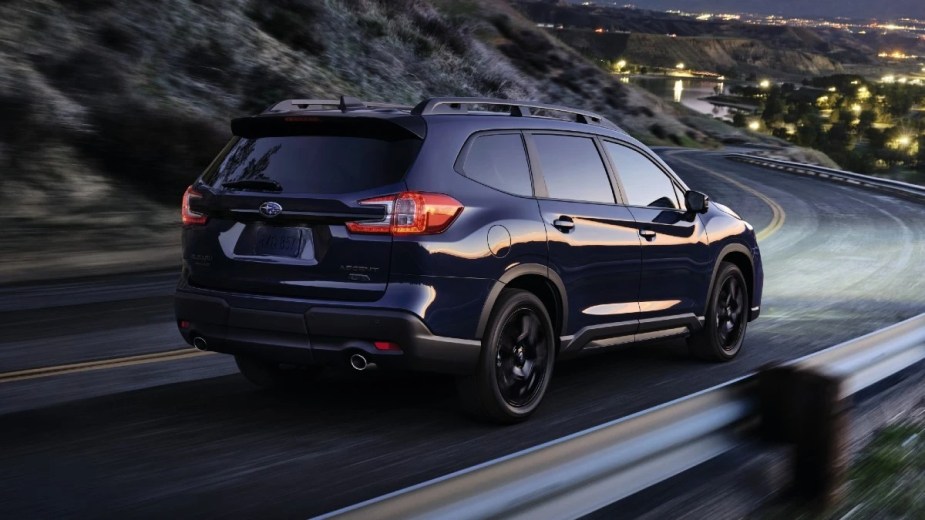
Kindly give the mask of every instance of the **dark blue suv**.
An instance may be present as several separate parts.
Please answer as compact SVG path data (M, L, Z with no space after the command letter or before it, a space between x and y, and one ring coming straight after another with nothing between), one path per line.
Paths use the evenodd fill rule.
M547 389L556 360L636 342L686 336L696 355L715 360L731 360L741 349L748 321L758 317L763 275L754 229L730 210L689 189L654 153L604 118L593 113L537 103L475 98L437 98L409 107L342 98L338 100L287 100L259 115L232 120L233 138L183 198L183 270L176 296L176 315L182 336L195 347L234 355L243 375L260 386L274 386L311 375L327 365L408 369L456 374L462 406L475 415L501 422L523 420L535 410Z

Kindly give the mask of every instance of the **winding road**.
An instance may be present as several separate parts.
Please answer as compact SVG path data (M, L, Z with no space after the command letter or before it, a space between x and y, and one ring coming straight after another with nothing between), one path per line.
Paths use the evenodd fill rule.
M744 375L768 363L794 358L925 312L925 205L833 183L731 162L718 152L665 149L659 151L689 185L737 211L758 229L767 274L761 318L750 325L743 353L734 363L718 365L691 360L682 341L642 346L559 364L543 406L528 423L502 428L473 423L458 413L452 381L442 377L381 372L332 373L285 396L254 389L237 373L229 357L187 350L173 325L171 296L176 274L163 272L0 288L0 502L5 518L89 516L303 518L342 507L600 424Z

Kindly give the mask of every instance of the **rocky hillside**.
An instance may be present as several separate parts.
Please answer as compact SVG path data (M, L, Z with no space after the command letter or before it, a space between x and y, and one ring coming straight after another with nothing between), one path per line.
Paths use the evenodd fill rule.
M641 91L618 82L499 0L158 0L150 2L122 2L115 0L8 0L0 4L0 196L5 246L33 259L38 269L78 251L136 249L142 244L162 248L176 243L176 210L181 193L229 137L228 118L259 111L276 100L291 97L328 97L342 95L412 104L427 96L476 95L534 99L599 110L645 141L656 143L709 145L733 130L706 124L716 132L697 130L698 119Z
M841 64L821 54L769 46L756 39L700 37L677 37L640 33L596 33L590 30L578 29L565 29L555 31L556 36L576 50L593 59L612 61L622 59L655 67L674 68L678 62L696 70L716 71L731 77L745 77L752 74L761 75L771 73L776 77L791 76L798 79L809 76L832 74L842 71Z
M628 39L624 58L636 63L644 63L665 67L671 67L680 62L697 70L713 70L733 76L774 71L782 75L807 76L827 75L840 72L842 68L840 64L819 53L772 47L757 39L733 38L673 37L661 35L633 33Z

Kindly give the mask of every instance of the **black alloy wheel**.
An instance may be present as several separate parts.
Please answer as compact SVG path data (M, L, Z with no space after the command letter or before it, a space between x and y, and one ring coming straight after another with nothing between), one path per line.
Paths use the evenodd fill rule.
M727 352L737 348L746 324L745 316L746 310L744 285L736 276L729 276L724 280L718 296L715 325L720 346Z
M733 359L739 352L743 344L748 321L749 301L746 283L741 271L736 265L724 261L719 268L707 310L703 328L692 335L689 339L689 344L694 355L701 358L714 361L727 361Z
M522 407L534 399L545 376L545 371L549 356L548 340L542 332L540 318L535 310L528 307L520 307L510 315L502 326L498 344L495 364L497 384L502 397L512 407Z
M547 389L552 373L555 354L555 338L550 318L542 302L532 293L521 290L505 290L500 296L493 310L482 341L482 354L476 374L459 378L457 387L463 408L471 414L479 418L501 423L511 423L524 420L535 411Z

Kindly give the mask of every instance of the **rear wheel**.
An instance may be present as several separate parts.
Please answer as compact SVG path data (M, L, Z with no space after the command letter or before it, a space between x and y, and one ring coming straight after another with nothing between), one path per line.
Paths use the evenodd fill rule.
M727 361L733 359L740 351L744 340L748 319L748 296L746 282L740 269L732 263L723 262L720 266L709 303L703 329L691 336L689 343L693 354L701 358L714 361Z
M303 367L291 366L247 356L237 355L235 360L240 372L251 383L261 388L274 389L289 388L310 382L324 369L320 367Z
M505 290L500 296L492 312L482 343L482 353L476 374L459 378L457 386L462 406L469 413L479 418L501 423L512 423L524 420L535 411L543 397L552 374L555 354L554 331L548 314L542 302L533 294L523 290Z

